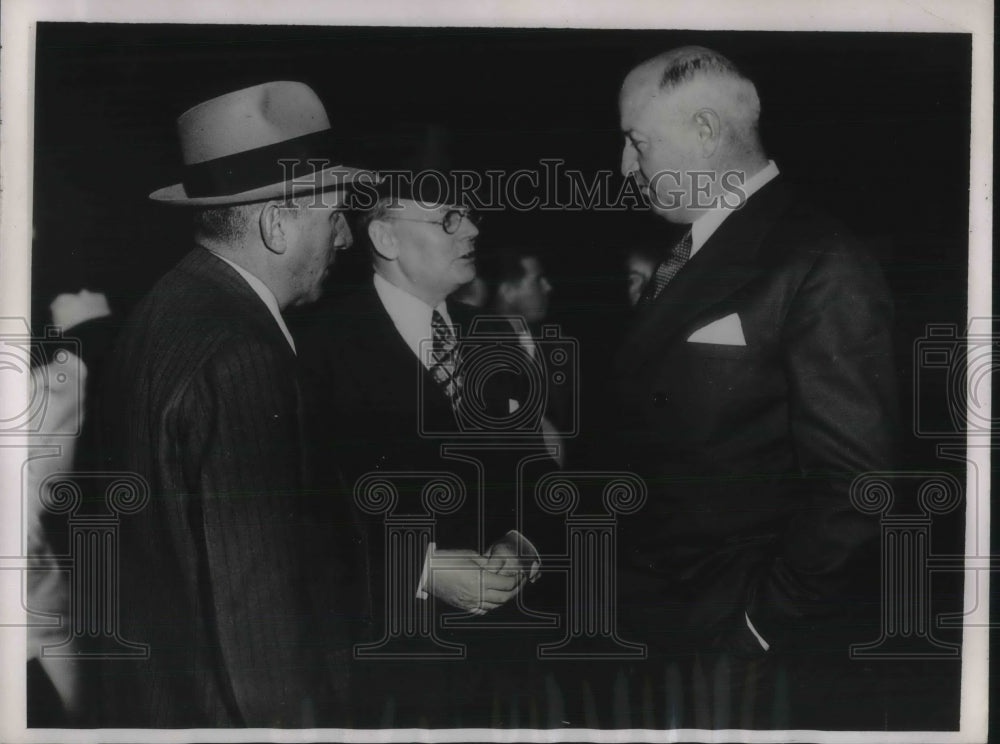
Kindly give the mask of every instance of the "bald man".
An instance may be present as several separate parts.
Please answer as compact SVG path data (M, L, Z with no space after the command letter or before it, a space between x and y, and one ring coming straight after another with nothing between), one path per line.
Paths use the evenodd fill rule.
M793 676L792 687L811 685L819 697L827 681L822 674L848 658L848 644L866 639L852 624L863 586L877 584L878 560L871 561L879 524L853 509L848 495L852 479L862 472L891 469L896 431L894 373L891 358L891 302L878 265L840 223L807 206L765 152L758 133L760 103L755 86L723 55L701 47L684 47L653 58L631 71L621 87L622 173L636 180L657 215L687 231L653 274L640 301L636 318L614 361L615 462L646 477L651 499L640 515L622 524L621 617L630 635L648 642L652 658L681 659L696 650L710 691L699 703L696 685L686 686L695 705L693 723L724 727L746 725L748 710L773 708L774 694L758 671L783 667ZM789 720L758 720L750 725L788 725ZM793 714L809 715L808 705L794 707ZM663 666L646 680L664 680ZM829 678L844 678L839 667Z

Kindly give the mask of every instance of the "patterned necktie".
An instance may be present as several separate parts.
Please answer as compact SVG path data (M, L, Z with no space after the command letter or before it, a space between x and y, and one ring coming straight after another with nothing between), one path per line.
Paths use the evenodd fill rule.
M462 378L457 374L458 360L458 344L451 327L437 310L433 310L431 319L432 335L432 347L430 371L435 380L443 387L452 404L453 408L457 408L461 400L462 392Z
M692 233L690 228L687 232L675 246L668 257L660 262L653 276L649 282L639 304L643 306L651 304L662 292L669 282L673 279L690 257L692 245Z

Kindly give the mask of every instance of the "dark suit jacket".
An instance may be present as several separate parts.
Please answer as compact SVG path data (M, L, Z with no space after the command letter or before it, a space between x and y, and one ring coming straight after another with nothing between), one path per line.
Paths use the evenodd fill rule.
M156 727L251 726L297 726L334 723L349 645L340 635L328 597L310 594L308 587L330 587L330 563L306 567L311 505L305 503L296 358L264 303L229 265L198 247L159 281L128 320L106 374L104 429L108 468L135 471L148 481L150 504L136 514L122 517L120 533L120 613L123 638L151 646L149 660L103 661L100 725Z
M878 533L878 523L851 508L848 486L858 473L892 467L896 425L896 403L890 338L891 304L879 268L841 225L796 202L780 178L766 185L725 221L650 307L636 318L614 362L613 395L618 424L608 448L616 465L632 468L647 479L650 495L647 507L621 524L621 618L653 644L681 647L714 643L745 631L744 611L775 650L814 631L817 623L858 601L860 570L869 583L877 579L878 563L864 563ZM741 321L746 346L688 342L692 332L735 312Z
M479 512L480 470L475 463L442 455L441 444L464 441L448 397L399 334L371 283L335 304L299 337L308 403L310 450L319 491L342 494L325 521L332 525L350 522L356 527L355 565L368 567L357 595L368 592L367 605L359 611L370 619L368 628L357 626L359 641L376 640L384 628L384 518L362 514L353 504L352 490L359 477L371 472L441 471L456 475L465 486L466 502L457 512L436 517L437 547L482 550L517 526L543 551L544 543L533 523L520 525L516 522L515 463L526 451L487 448L471 454L483 464L484 514ZM496 654L496 635L437 630L442 638L479 646L468 651L469 663L366 662L358 673L372 675L367 682L376 711L358 709L356 720L361 726L379 722L384 701L396 695L396 725L456 725L455 710L465 706L465 724L488 725L490 709L487 704L479 718L471 711L477 674L483 669L483 653ZM509 399L517 399L523 386L508 374L491 375L481 394L487 414L502 420L509 412ZM396 513L422 513L418 478L409 489L404 482ZM448 313L465 336L473 323L473 309L449 302ZM393 580L403 582L405 596L415 596L420 567ZM506 320L502 329L491 324L486 333L511 332ZM517 637L522 648L534 655L534 645ZM547 457L537 463L543 470L555 466ZM436 603L437 612L456 613L455 609ZM507 607L475 621L486 623ZM525 353L512 335L513 353ZM421 430L438 432L447 436L423 436ZM540 436L536 440L536 457L542 444ZM465 394L471 394L469 377Z
M467 485L466 508L439 518L436 531L440 547L476 549L479 517L473 503L478 492L476 467L461 459L442 456L441 443L464 441L449 399L399 334L371 284L335 304L300 340L310 427L310 452L325 486L346 485L350 490L360 476L370 472L445 471L458 475ZM486 487L498 497L487 501L483 527L484 548L516 526L513 481L490 480ZM507 374L491 375L481 397L488 415L502 420L509 412L509 400L523 396L521 381ZM466 334L475 319L473 310L459 303L448 302L448 311L454 323ZM508 476L510 452L497 459L495 451L483 451L488 477ZM411 507L420 512L419 501L401 505L401 512ZM511 335L513 353L524 353ZM497 327L491 324L486 332L497 333Z

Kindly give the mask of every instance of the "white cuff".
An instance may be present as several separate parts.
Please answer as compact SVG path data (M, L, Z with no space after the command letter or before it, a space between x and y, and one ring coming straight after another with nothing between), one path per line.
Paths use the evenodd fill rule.
M429 577L430 567L430 558L436 547L436 543L430 542L426 551L421 574L416 592L416 598L424 600L428 599L429 595L425 588Z
M769 651L770 645L758 632L752 623L747 612L745 612L745 620L748 628L760 644L764 651Z

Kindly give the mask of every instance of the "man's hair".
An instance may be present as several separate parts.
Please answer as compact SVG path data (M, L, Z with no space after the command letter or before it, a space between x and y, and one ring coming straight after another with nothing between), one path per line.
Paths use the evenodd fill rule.
M756 87L730 59L715 51L701 46L689 46L672 50L655 57L646 64L662 66L659 81L660 91L668 92L698 80L710 80L718 94L718 98L735 143L748 151L758 151L762 150L759 133L760 102Z
M660 55L656 59L664 63L660 81L661 90L671 89L685 82L689 82L701 74L733 77L747 80L733 62L716 51L701 46L689 46L675 49Z
M196 236L212 241L233 244L242 242L247 234L254 212L260 206L256 204L242 204L215 208L199 209L193 215L194 226Z
M390 212L390 206L393 202L391 197L380 197L372 207L360 213L357 218L355 231L363 245L367 248L370 257L373 263L378 256L376 248L370 237L368 229L372 222L386 218Z
M235 244L241 243L255 226L257 218L262 206L261 202L248 203L217 208L200 209L196 211L193 218L196 236L216 242ZM281 209L288 210L294 217L298 216L313 203L309 197L290 197L279 205Z

